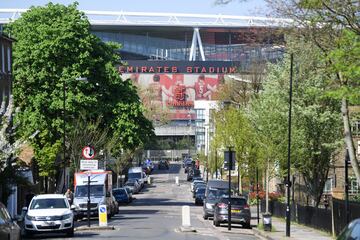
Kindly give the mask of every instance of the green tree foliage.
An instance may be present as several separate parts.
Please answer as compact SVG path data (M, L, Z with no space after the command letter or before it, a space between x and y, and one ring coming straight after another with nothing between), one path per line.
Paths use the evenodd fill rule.
M294 79L292 139L292 160L293 172L298 171L303 177L305 181L307 194L318 204L326 181L331 161L339 145L341 138L341 121L339 108L340 102L322 94L328 90L326 69L324 67L324 61L321 60L319 51L310 43L306 42L297 42L296 45L289 44L289 48L293 50L295 55L297 69ZM253 108L256 112L252 116L259 116L253 121L260 130L259 133L265 138L263 142L272 147L274 155L279 162L279 170L278 174L282 176L281 168L285 170L285 162L287 158L287 125L289 78L289 60L287 57L282 63L270 66L267 79L264 85L264 91L260 94L258 99L253 102Z
M275 10L274 15L290 18L294 21L294 27L291 32L292 35L309 40L321 51L322 55L319 59L326 60L325 70L328 75L327 84L328 87L326 93L334 99L341 99L341 109L343 117L344 131L344 138L349 154L352 167L357 178L358 183L360 183L360 169L356 157L355 149L350 126L351 126L348 109L348 105L353 104L358 105L360 101L360 94L359 87L360 81L359 75L360 67L359 60L360 6L358 1L346 0L303 0L299 1L293 0L268 0L271 7Z
M63 87L66 86L66 132L72 132L72 119L76 119L80 112L86 112L86 118L90 120L101 116L102 121L100 127L111 127L109 135L116 134L119 140L117 144L124 148L133 148L152 134L152 124L141 114L142 106L134 88L129 81L122 81L114 66L120 60L114 50L120 47L115 44L105 44L90 32L90 23L83 13L77 10L77 3L67 6L49 3L44 7L32 7L18 19L9 25L7 31L16 39L13 50L14 62L14 101L19 110L16 116L16 121L19 125L19 135L24 137L29 136L37 130L41 131L33 140L36 159L39 163L41 175L45 176L52 175L55 168L54 163L61 147L60 143L63 132L62 122L63 116ZM76 80L79 76L89 78L87 83ZM124 132L124 126L128 128Z

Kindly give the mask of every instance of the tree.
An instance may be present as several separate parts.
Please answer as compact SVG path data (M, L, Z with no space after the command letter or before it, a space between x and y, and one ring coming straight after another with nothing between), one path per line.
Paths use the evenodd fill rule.
M339 101L333 99L328 96L321 95L328 89L327 80L327 74L324 66L325 62L320 59L321 54L311 42L295 40L297 42L289 41L288 49L292 51L296 57L296 65L298 66L295 77L296 78L293 100L293 104L294 108L293 112L292 139L292 155L291 155L293 170L300 172L305 181L307 194L314 200L316 206L318 206L328 174L331 162L339 146L339 142L341 138L340 123ZM250 116L252 120L260 130L260 134L264 137L263 142L272 147L266 150L266 152L273 152L273 157L277 157L280 171L277 175L282 176L281 170L287 171L286 167L287 151L286 137L287 131L288 96L289 76L289 59L285 58L283 61L276 65L270 65L266 83L264 85L264 91L260 93L259 98L254 101L250 110Z
M7 31L17 40L14 44L14 102L19 111L16 115L15 120L19 125L18 135L24 138L39 130L39 134L31 141L35 151L35 158L40 168L40 175L53 177L57 166L54 164L60 150L63 132L62 120L64 116L63 107L64 89L66 93L65 106L67 124L65 128L68 133L73 131L74 127L72 119L76 119L80 112L86 112L85 121L94 121L101 117L99 128L103 130L108 128L110 137L115 134L118 139L117 143L123 148L134 148L152 134L152 125L142 114L142 106L135 89L129 81L123 81L113 66L119 62L119 57L115 51L120 46L115 44L106 44L90 32L90 24L84 13L77 10L77 3L67 6L49 3L44 7L32 7L19 18L8 26ZM79 76L88 78L88 83L81 82L76 80Z
M274 11L277 16L292 18L294 22L294 28L291 34L300 37L304 37L308 40L312 41L322 53L322 59L326 60L326 68L328 72L328 85L327 94L336 99L341 99L341 109L343 120L344 139L349 153L351 164L359 184L360 182L360 171L356 157L355 149L352 137L348 107L349 104L353 104L358 105L360 101L360 81L359 74L360 70L359 59L359 46L360 18L359 14L360 6L357 1L347 0L333 0L329 1L325 0L303 0L299 1L291 0L268 0Z

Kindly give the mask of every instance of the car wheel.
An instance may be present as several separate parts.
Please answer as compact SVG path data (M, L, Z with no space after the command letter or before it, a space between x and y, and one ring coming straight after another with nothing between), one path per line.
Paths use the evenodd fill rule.
M67 237L73 237L74 235L74 227L73 227L69 230L68 231L66 234Z
M216 227L219 227L220 226L220 222L215 220L215 216L214 218L213 223Z
M34 237L33 236L33 232L26 230L24 230L24 233L25 237L30 238Z
M250 222L248 222L244 224L243 227L243 228L250 229L251 229L251 225Z
M206 220L210 217L206 214L203 214L203 219Z

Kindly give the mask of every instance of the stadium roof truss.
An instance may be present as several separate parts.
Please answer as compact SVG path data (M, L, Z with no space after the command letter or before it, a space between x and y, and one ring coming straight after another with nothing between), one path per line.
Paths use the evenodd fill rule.
M88 18L92 26L120 26L163 27L184 27L193 28L193 33L192 42L189 55L189 61L193 61L196 60L196 53L198 47L202 62L205 61L205 57L204 50L200 36L199 31L200 28L209 28L213 27L226 28L263 27L275 27L279 28L289 26L293 21L289 19L248 16L241 16L201 14L162 13L138 12L131 12L99 11L85 11L84 12ZM19 18L28 9L0 9L0 24L6 24Z
M125 12L121 11L117 12L113 11L89 11L85 10L84 12L92 25L109 25L132 26L167 26L190 27L220 27L224 28L229 27L233 28L240 27L283 27L288 25L293 22L289 19L248 16L237 16L217 14L194 14L172 13L160 13L138 12ZM27 9L0 9L0 24L6 24L20 17L22 13L27 11Z

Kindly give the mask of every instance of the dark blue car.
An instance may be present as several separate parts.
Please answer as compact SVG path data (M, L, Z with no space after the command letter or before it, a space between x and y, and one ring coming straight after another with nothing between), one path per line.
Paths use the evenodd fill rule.
M118 189L113 189L113 195L118 203L120 204L125 203L130 203L131 200L130 197L127 192L124 188L116 188Z

